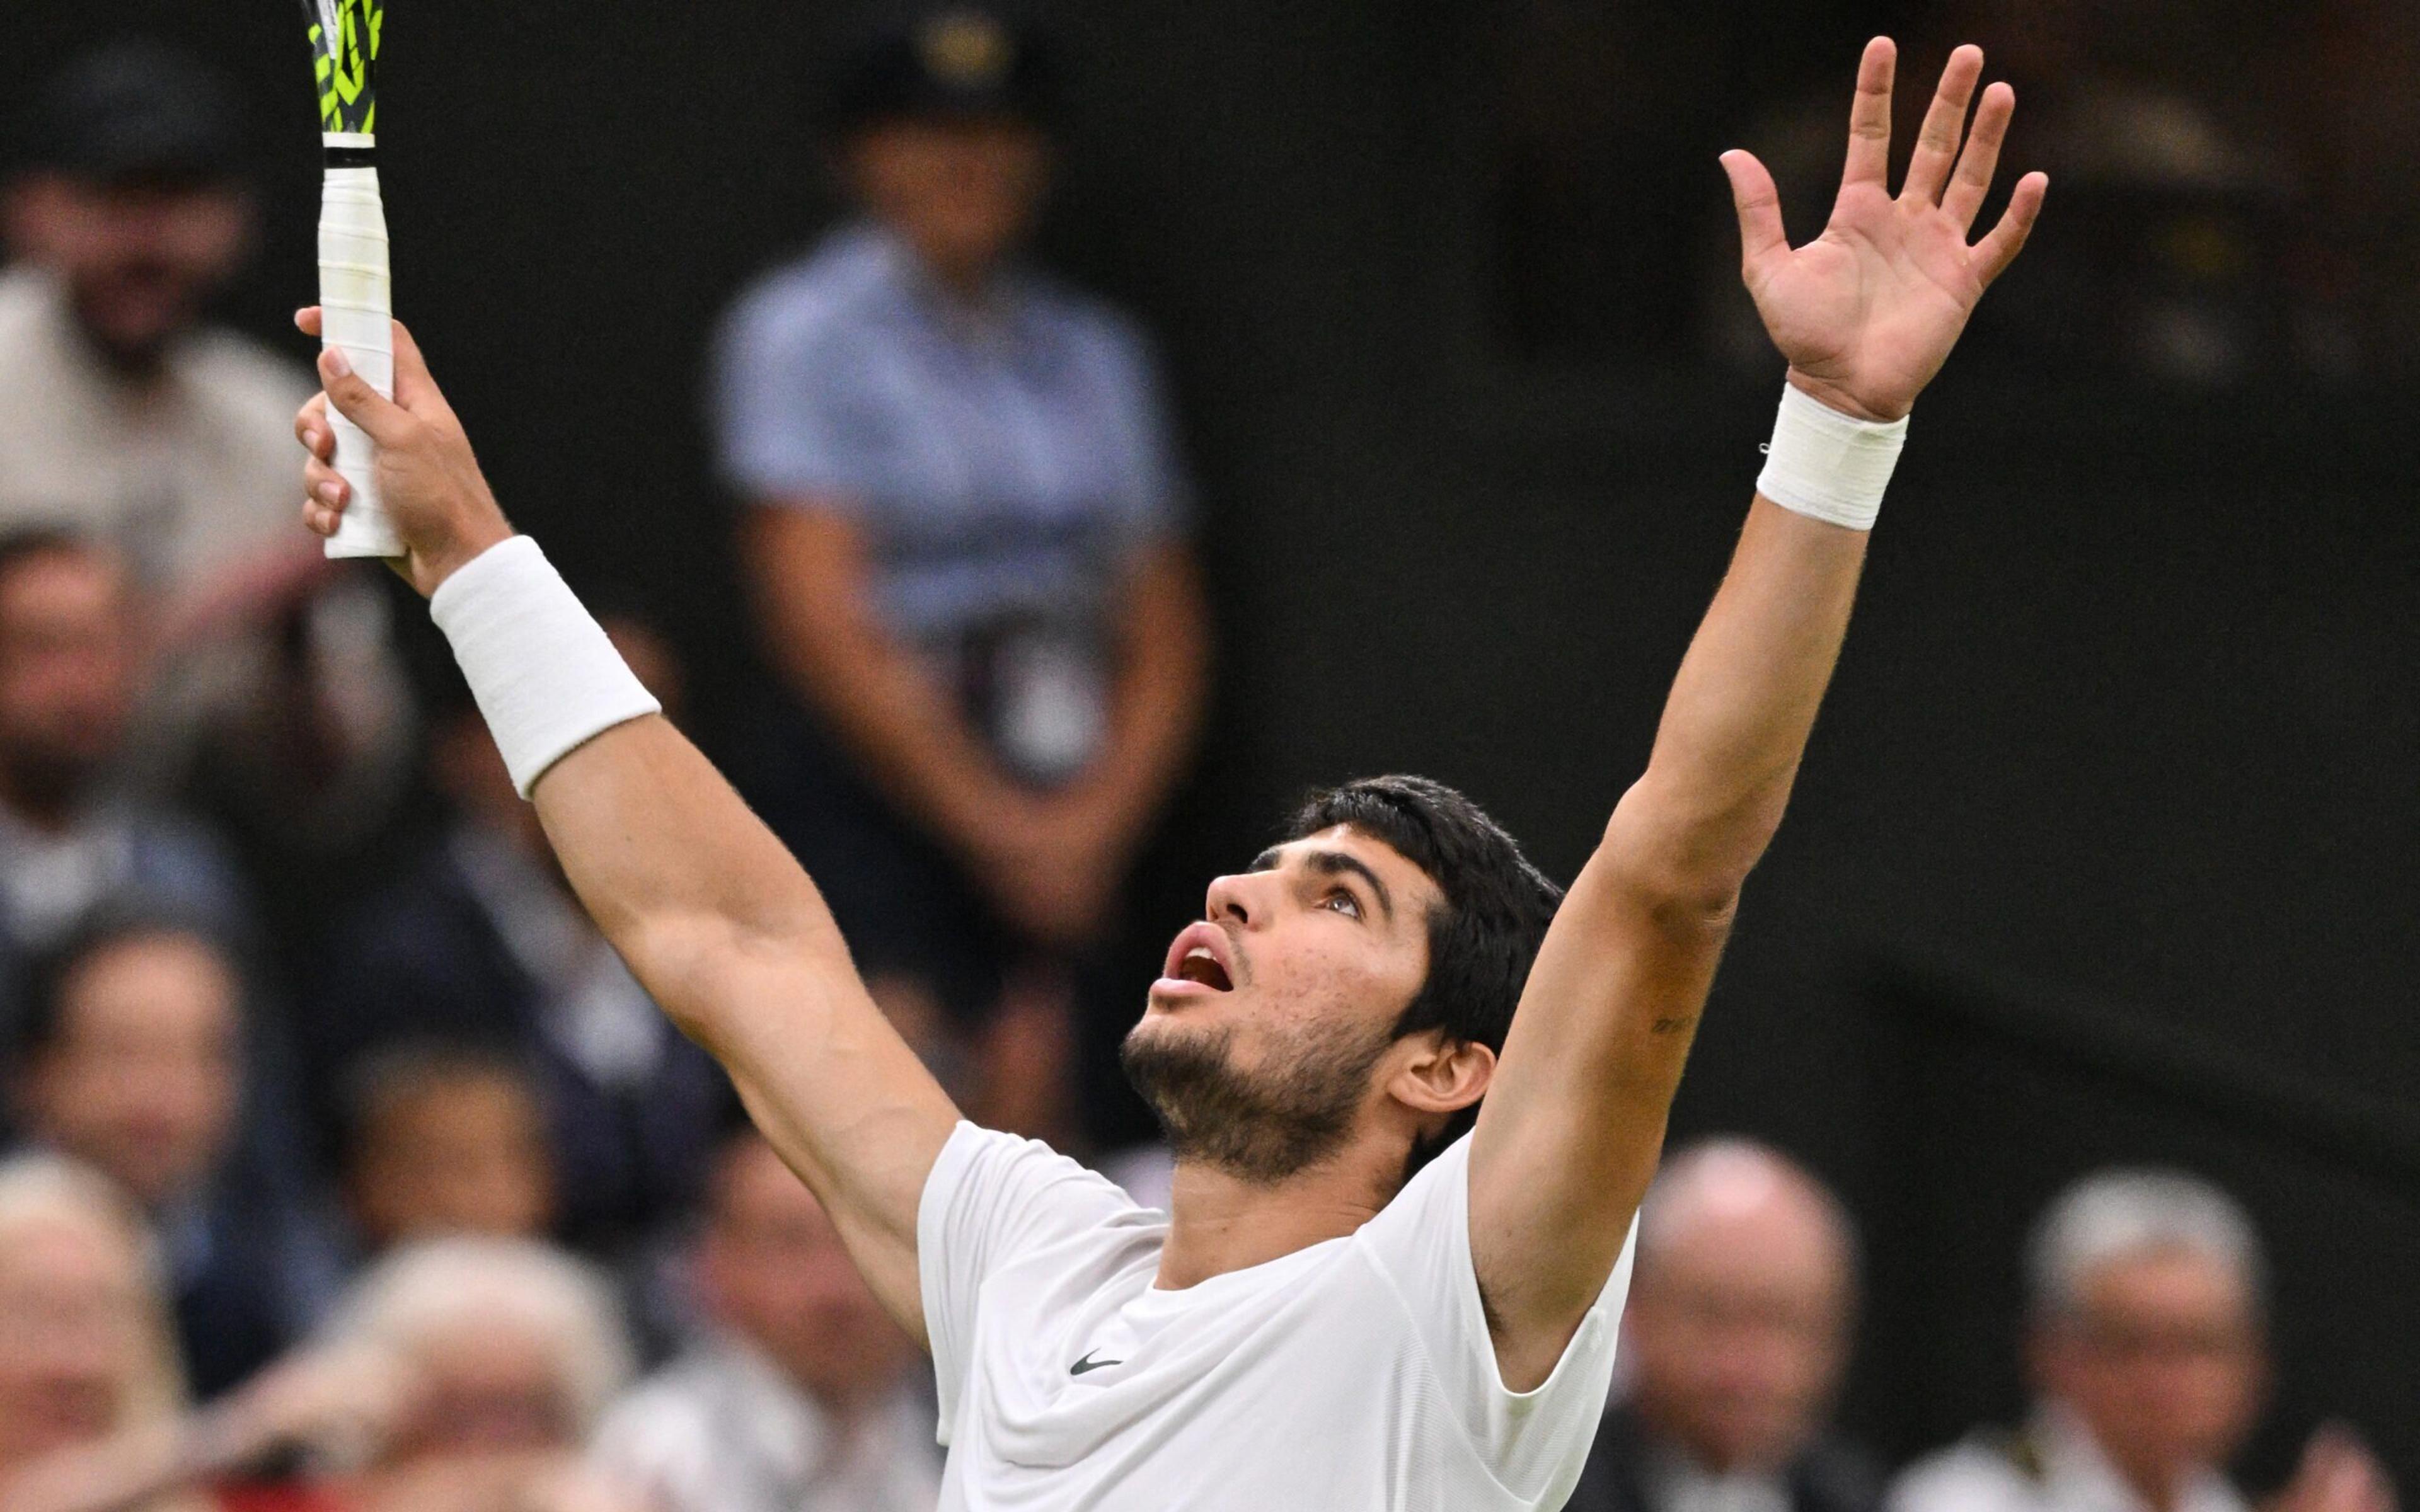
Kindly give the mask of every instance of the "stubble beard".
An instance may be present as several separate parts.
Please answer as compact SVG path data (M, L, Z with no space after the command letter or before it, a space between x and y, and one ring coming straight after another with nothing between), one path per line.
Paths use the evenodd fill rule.
M1177 1162L1203 1165L1254 1184L1274 1184L1325 1161L1344 1146L1368 1090L1370 1075L1390 1041L1387 1036L1342 1024L1307 1025L1269 1057L1277 1069L1249 1074L1233 1064L1234 1028L1199 1033L1152 1029L1148 1020L1130 1032L1121 1046L1120 1062L1131 1085L1150 1106Z

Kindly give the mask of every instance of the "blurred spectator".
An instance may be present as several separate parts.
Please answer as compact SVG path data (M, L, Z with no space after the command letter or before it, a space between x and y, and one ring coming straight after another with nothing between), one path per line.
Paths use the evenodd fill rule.
M145 763L163 782L198 776L287 851L351 838L380 817L409 770L402 688L386 649L385 602L366 575L337 576L299 526L290 417L312 387L306 373L249 341L204 323L209 305L251 256L256 219L237 105L224 83L190 59L155 44L126 43L86 58L57 76L34 102L23 170L5 187L5 233L14 266L0 281L0 527L50 526L114 544L161 608L161 639L174 670L142 720Z
M25 1155L0 1164L0 1508L29 1505L35 1477L49 1478L59 1456L128 1432L157 1429L175 1420L184 1395L149 1236L105 1180L57 1156Z
M603 1409L630 1376L630 1350L610 1289L580 1263L548 1247L526 1242L458 1237L400 1250L367 1274L339 1310L319 1348L324 1358L342 1361L378 1360L396 1373L387 1406L371 1429L362 1473L335 1488L334 1504L354 1512L448 1512L500 1506L574 1512L635 1506L583 1468L579 1455Z
M18 1119L31 1142L82 1159L118 1182L150 1217L160 1234L184 1366L197 1393L213 1396L255 1372L287 1346L333 1289L335 1264L326 1241L295 1197L293 1181L243 1144L241 1118L245 1098L243 984L230 957L206 936L156 916L103 918L69 941L39 973L12 1059Z
M2040 1223L2028 1255L2031 1369L2039 1405L2029 1425L2012 1433L1980 1433L1912 1467L1891 1490L1891 1512L2242 1512L2246 1504L2223 1471L2254 1425L2267 1383L2264 1262L2250 1219L2229 1196L2196 1178L2156 1170L2117 1170L2089 1177L2062 1194ZM2393 1512L2394 1495L2376 1461L2343 1429L2323 1429L2313 1438L2295 1480L2270 1504L2274 1512Z
M1847 1359L1856 1294L1855 1241L1845 1212L1815 1179L1776 1152L1747 1140L1724 1139L1699 1144L1673 1157L1641 1208L1633 1287L1623 1319L1631 1389L1607 1415L1569 1506L1573 1512L1873 1512L1882 1500L1880 1468L1829 1436L1827 1424Z
M628 1376L628 1352L608 1292L577 1260L528 1242L457 1239L403 1249L362 1279L323 1335L218 1405L188 1417L154 1413L147 1428L119 1432L47 1458L0 1500L7 1512L119 1512L208 1487L224 1512L634 1512L638 1504L587 1470L577 1453L603 1404Z
M1933 8L1931 39L1910 52L1938 55L1959 41L1984 45L1990 76L2014 85L2026 117L2014 166L2048 171L2061 201L2055 224L2029 249L2025 269L1978 318L1973 337L2015 359L2065 374L2101 372L2211 387L2341 363L2302 334L2298 314L2334 292L2289 284L2288 209L2299 189L2294 164L2279 148L2280 135L2244 135L2211 107L2219 98L2242 107L2249 100L2173 65L2184 54L2163 43L2166 69L2130 68L2124 44L2129 29L2168 37L2153 0L1964 0ZM1794 243L1819 235L1839 175L1842 144L1832 100L1824 94L1753 132L1750 143L1776 175ZM1739 288L1736 242L1726 230L1707 261L1717 343L1731 359L1761 370L1770 358L1761 327ZM1901 119L1917 117L1933 74L1926 66L1900 69Z
M1187 502L1147 348L1124 318L1021 261L1050 176L1051 57L1037 32L982 3L923 7L861 39L829 93L838 162L861 218L746 292L725 322L715 405L723 474L749 504L744 545L767 644L807 717L770 743L751 797L816 875L871 979L906 976L968 1026L994 1012L1012 976L1014 1007L989 1034L986 1115L995 1122L1062 1136L1067 966L1102 935L1126 867L1158 812L1191 743L1205 685L1206 623L1186 530Z
M365 1250L374 1256L409 1242L457 1235L534 1239L543 1237L552 1226L554 1178L540 1094L528 1070L515 1057L484 1044L430 1042L399 1046L368 1059L353 1077L345 1179L347 1202Z
M78 537L34 527L0 537L0 967L11 966L53 946L102 898L134 893L230 930L240 925L241 913L232 870L205 832L132 796L116 780L138 679L137 613L128 575L112 550Z
M435 1040L492 1046L530 1067L546 1110L557 1206L565 1237L583 1248L617 1257L693 1207L732 1094L714 1062L673 1029L577 903L546 841L534 807L520 798L467 690L454 674L443 681L428 731L430 779L450 810L444 832L400 881L365 900L349 924L336 930L318 983L318 1009L297 1029L328 1130L343 1128L347 1112L334 1102L366 1058L393 1047ZM670 708L678 702L669 654L633 625L608 626Z
M880 1308L818 1203L752 1129L734 1138L721 1153L694 1263L713 1335L616 1404L596 1438L595 1460L623 1484L644 1491L654 1512L926 1512L939 1498L940 1463L933 1439L934 1406L916 1387L918 1350Z

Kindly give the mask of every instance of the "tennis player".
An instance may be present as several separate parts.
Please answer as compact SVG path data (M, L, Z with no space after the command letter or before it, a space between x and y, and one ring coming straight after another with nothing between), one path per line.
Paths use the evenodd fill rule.
M1650 761L1566 899L1465 798L1414 778L1355 782L1309 805L1289 841L1208 887L1203 918L1176 937L1124 1055L1178 1152L1171 1213L1140 1211L1113 1186L1041 1146L969 1125L870 1001L814 887L642 690L533 542L511 532L418 351L398 332L396 398L381 402L333 351L321 359L327 394L301 414L312 529L333 531L347 497L329 463L328 399L377 440L385 503L507 761L589 909L664 1009L726 1065L763 1131L831 1211L865 1276L936 1360L948 1509L1434 1509L1558 1508L1582 1467L1607 1391L1631 1228L1744 879L1776 829L1844 632L1869 534L1913 404L2037 219L2047 180L2027 175L1994 230L1969 243L2014 106L2007 85L1992 85L1965 131L1983 60L1972 47L1952 54L1896 198L1886 186L1895 50L1877 39L1861 60L1844 183L1821 239L1790 249L1769 174L1746 153L1727 154L1749 285L1790 370L1774 440L1730 570L1679 671Z

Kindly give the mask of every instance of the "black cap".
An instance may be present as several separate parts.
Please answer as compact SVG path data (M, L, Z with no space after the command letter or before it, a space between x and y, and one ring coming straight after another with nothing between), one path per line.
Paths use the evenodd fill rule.
M87 56L64 69L39 95L28 124L24 163L98 182L220 183L240 179L245 171L242 133L234 96L220 76L192 57L158 43L131 41Z
M998 5L944 2L894 9L865 27L845 46L830 77L820 115L828 128L842 132L883 119L1009 116L1046 126L1055 111L1056 79L1048 37L1032 18Z

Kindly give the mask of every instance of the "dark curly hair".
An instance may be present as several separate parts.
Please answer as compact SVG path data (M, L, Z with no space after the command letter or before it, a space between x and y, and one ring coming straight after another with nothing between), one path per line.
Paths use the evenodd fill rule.
M1398 775L1362 779L1311 795L1294 814L1286 837L1295 841L1342 825L1385 843L1417 866L1437 885L1445 902L1429 918L1428 978L1393 1026L1395 1039L1440 1029L1450 1041L1479 1044L1500 1053L1533 961L1562 897L1562 890L1524 856L1513 839L1464 794L1427 778ZM1415 1145L1406 1168L1414 1171L1471 1128L1478 1113L1475 1105L1458 1112L1439 1135Z

